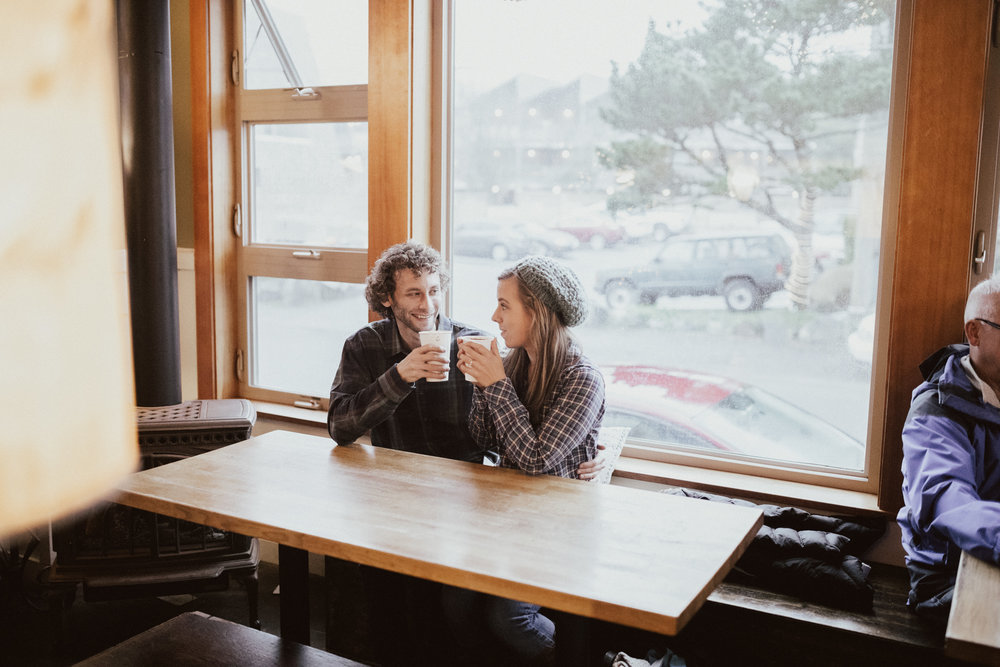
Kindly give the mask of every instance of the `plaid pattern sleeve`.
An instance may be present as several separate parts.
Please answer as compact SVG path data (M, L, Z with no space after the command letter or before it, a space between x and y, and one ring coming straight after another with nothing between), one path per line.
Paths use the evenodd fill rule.
M582 356L563 371L555 389L555 397L544 407L542 422L537 433L530 422L527 410L518 398L510 379L505 379L477 392L478 402L473 412L479 418L481 412L483 421L479 427L488 428L492 421L492 429L501 457L501 466L517 468L530 474L548 474L575 478L580 464L596 456L596 437L604 412L604 376Z
M472 405L469 418L469 427L470 433L477 444L489 448L495 447L497 440L484 392L478 388L473 391Z
M391 350L387 352L384 338L373 325L360 330L345 341L341 361L331 388L328 427L331 437L338 443L350 443L393 414L397 407L413 391L413 386L403 381L396 369L393 357L403 356L403 350Z

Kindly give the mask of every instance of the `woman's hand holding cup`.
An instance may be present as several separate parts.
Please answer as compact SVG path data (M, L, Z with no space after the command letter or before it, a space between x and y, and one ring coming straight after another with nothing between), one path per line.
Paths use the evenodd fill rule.
M506 377L495 336L463 336L458 339L459 343L458 368L465 373L465 379L480 387L486 387Z

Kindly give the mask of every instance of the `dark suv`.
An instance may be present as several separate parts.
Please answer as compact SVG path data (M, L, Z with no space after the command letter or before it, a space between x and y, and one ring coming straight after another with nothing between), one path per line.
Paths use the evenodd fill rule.
M779 233L728 232L702 235L680 235L668 238L652 262L643 266L598 271L596 289L605 296L610 307L619 308L640 300L644 303L654 303L659 296L704 295L722 294L729 310L742 311L759 309L774 292L783 289L791 259L790 246Z

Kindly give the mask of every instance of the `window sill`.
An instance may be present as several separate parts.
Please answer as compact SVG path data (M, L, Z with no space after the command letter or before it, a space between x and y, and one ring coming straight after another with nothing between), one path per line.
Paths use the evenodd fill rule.
M718 494L743 498L753 501L805 508L823 512L842 513L882 514L874 494L754 476L636 458L621 455L616 464L613 480L614 484L651 488L673 486L681 486ZM261 401L254 401L258 416L268 423L269 430L287 425L294 429L306 428L326 435L326 412Z
M805 483L774 479L623 456L619 458L615 468L613 483L635 486L647 486L651 484L663 486L681 486L729 496L744 498L753 502L793 506L829 513L885 514L879 509L876 494L820 486Z
M326 434L326 412L321 410L306 409L288 405L255 400L252 401L257 412L258 418L262 418L270 422L282 422L299 426L314 426L322 429L323 433Z

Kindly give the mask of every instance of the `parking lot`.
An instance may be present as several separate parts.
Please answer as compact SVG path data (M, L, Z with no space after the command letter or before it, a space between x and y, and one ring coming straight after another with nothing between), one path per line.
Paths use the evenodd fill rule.
M862 442L866 440L870 369L850 356L846 342L857 318L845 312L798 313L791 310L787 293L780 291L768 300L761 311L742 313L728 311L721 296L662 297L653 305L638 305L619 311L607 308L604 298L593 289L595 273L603 267L632 266L649 261L659 248L656 243L620 244L597 251L583 246L562 259L577 272L591 294L592 314L589 321L574 331L588 356L598 364L635 363L692 370L721 375L757 385L834 424ZM496 276L515 261L497 262L489 258L454 257L453 313L458 318L496 333L496 325L489 320L495 305Z

